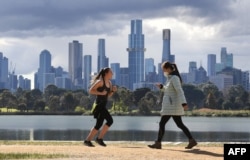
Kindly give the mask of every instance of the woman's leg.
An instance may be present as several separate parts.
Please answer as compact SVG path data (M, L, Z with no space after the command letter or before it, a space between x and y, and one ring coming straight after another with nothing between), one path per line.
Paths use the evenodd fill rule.
M172 116L165 115L163 116L162 116L160 121L159 124L159 128L157 142L161 142L165 132L165 126L168 121L171 117Z
M181 116L173 116L173 118L177 126L181 129L182 129L182 130L188 138L189 139L189 143L187 147L186 148L186 149L190 149L195 146L197 145L197 143L193 138L188 128L183 124Z
M182 129L182 130L186 136L190 139L194 139L193 138L188 128L183 124L181 116L173 116L173 119L176 124L178 128Z
M157 141L155 141L155 143L151 145L148 145L148 147L157 149L161 149L161 142L165 132L165 124L167 123L171 116L170 116L164 115L166 116L162 116L159 124L159 128Z
M92 128L89 134L86 139L87 141L91 141L93 138L98 132L98 131L101 127L104 121L104 119L102 118L97 118L96 124L95 127Z
M103 139L103 138L112 124L113 124L113 119L109 112L107 112L109 111L105 109L102 114L103 118L106 119L107 122L106 123L103 127L98 137L98 139Z

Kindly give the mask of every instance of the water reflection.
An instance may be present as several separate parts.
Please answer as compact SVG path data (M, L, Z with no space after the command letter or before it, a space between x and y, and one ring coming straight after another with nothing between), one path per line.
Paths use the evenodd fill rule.
M0 140L53 140L62 141L60 140L67 141L81 141L86 137L90 130L32 130L8 130L2 129L0 132ZM200 142L250 142L250 133L246 132L192 132L193 136ZM112 130L108 132L104 140L117 141L154 141L157 136L157 131L138 131L134 130L122 131L114 131ZM176 141L174 142L183 141L187 141L187 139L182 132L170 131L166 131L164 138L164 141Z

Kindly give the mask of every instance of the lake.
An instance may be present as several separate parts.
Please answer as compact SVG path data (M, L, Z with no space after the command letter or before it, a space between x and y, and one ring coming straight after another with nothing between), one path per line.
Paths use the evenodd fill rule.
M0 116L0 140L74 140L83 140L87 135L89 131L95 124L95 119L91 116L39 116ZM183 117L184 124L188 127L195 138L201 142L250 142L250 118L226 117ZM161 118L158 116L114 116L114 123L105 138L105 140L120 141L153 141L157 138L158 124ZM187 139L180 129L176 127L176 126L172 119L166 124L166 130L164 138L164 141L186 141Z

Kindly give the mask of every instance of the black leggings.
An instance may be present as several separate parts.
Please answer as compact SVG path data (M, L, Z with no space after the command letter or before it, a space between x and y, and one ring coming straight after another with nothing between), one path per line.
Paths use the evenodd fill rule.
M160 142L161 142L165 132L165 126L168 121L172 116L175 123L176 123L177 127L179 127L189 139L192 139L192 136L190 132L187 127L183 124L181 117L182 116L173 116L165 115L161 117L161 120L159 124L159 128L158 137L157 141Z
M98 116L95 127L93 127L97 130L99 130L103 124L103 123L106 118L107 123L106 121L106 125L110 127L113 123L113 119L112 117L106 108L102 110L100 114L100 116Z

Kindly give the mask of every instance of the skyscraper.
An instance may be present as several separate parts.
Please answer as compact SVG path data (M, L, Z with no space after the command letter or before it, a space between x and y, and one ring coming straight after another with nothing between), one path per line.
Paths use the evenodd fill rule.
M111 63L111 68L113 72L113 77L111 78L115 81L113 83L117 85L121 85L121 77L120 73L121 75L120 68L120 63Z
M24 79L25 78L21 75L20 74L18 82L19 86L18 84L19 88L22 88L24 90L30 90L31 88L31 80L26 78Z
M46 88L45 83L45 79L44 77L46 73L51 73L51 55L49 51L48 50L44 50L40 53L39 62L39 67L37 75L37 79L38 87L37 85L38 89L40 89L43 93L45 86Z
M69 76L71 80L72 85L72 89L82 88L83 83L82 72L82 53L83 55L82 47L82 43L77 42L79 41L74 40L72 43L69 43Z
M0 52L0 89L7 88L8 88L8 58L4 57L3 58L3 54L4 53Z
M233 54L232 53L230 54L227 53L227 51L226 47L222 47L221 50L221 62L224 66L224 68L228 67L233 68Z
M171 55L171 48L170 44L171 38L171 30L169 29L163 29L163 47L162 58L162 62L167 61L171 62L175 62L175 56L173 55Z
M175 62L175 56L173 55L171 55L171 48L170 44L171 40L171 30L169 29L163 29L163 36L162 34L163 42L162 58L162 62L166 61L173 62L171 63ZM158 69L158 80L159 82L163 82L165 80L162 69L161 70L161 65L159 65L160 67L160 69Z
M98 73L102 68L110 66L109 65L109 59L106 57L105 52L105 39L98 39L98 67L97 65Z
M146 58L145 61L145 81L148 82L155 82L157 80L156 76L156 72L154 63L154 59L152 58Z
M216 74L216 55L214 54L208 54L208 59L207 66L208 76L210 77L211 76L215 76Z
M92 64L92 56L90 55L85 55L84 58L84 88L86 91L89 87L91 80Z
M129 88L132 89L133 89L133 87L134 83L138 83L144 81L144 53L146 49L144 47L144 35L142 32L142 20L131 20L131 33L129 34L128 41L129 42L127 50L129 55L128 56L129 60L128 58L129 78Z

